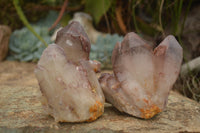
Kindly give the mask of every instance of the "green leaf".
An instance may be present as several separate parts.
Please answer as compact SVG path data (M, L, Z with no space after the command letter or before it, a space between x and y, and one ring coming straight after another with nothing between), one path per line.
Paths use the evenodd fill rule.
M68 22L73 18L68 14L64 14L66 15L63 15L62 19L60 21L62 27L64 27L68 25Z
M90 13L94 19L95 23L97 24L100 20L100 19L107 11L110 7L112 2L112 0L86 0L85 7L86 12Z

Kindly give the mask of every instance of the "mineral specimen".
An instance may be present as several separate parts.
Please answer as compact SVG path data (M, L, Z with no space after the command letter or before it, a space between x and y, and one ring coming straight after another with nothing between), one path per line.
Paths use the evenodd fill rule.
M150 46L137 35L133 32L126 35L122 43L117 43L113 51L112 56L112 63L114 74L102 74L99 80L103 90L106 100L115 106L119 111L127 113L134 116L146 119L152 118L153 116L162 111L165 107L167 103L169 92L175 82L177 78L179 73L182 60L182 48L176 40L172 35L167 36L164 40L159 46L152 50Z
M97 78L93 69L99 70L99 62L94 62L89 60L90 44L89 40L86 34L83 29L78 22L72 22L71 24L59 31L55 43L57 44L52 44L47 47L44 51L39 61L35 70L35 73L38 80L42 96L44 107L48 110L49 114L53 116L57 122L73 122L92 121L96 119L101 116L104 111L104 96Z

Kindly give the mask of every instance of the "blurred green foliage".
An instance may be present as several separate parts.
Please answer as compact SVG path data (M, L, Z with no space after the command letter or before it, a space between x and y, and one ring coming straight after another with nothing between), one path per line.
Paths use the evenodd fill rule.
M28 28L25 27L19 30L15 30L11 35L9 43L10 55L6 58L10 60L29 61L36 61L41 58L40 57L45 47L42 43L38 38L34 36ZM48 29L57 17L58 15L58 13L54 12L50 12L47 17L44 18L37 22L38 23L32 24L32 26L33 28L39 36L41 36L49 45L51 42L51 36L49 33Z
M100 19L108 10L111 6L112 0L85 0L85 11L91 14L93 17L96 24L99 23Z
M10 38L9 48L11 53L9 57L6 59L10 60L27 61L37 61L40 57L45 47L44 46L27 28L23 28L20 30L15 30L12 34ZM48 33L48 28L42 27L33 26L33 27L40 36L43 37L46 42L50 42L50 39L46 33Z
M128 31L126 32L135 31L141 34L146 34L154 37L157 36L162 35L162 33L166 31L180 38L182 32L184 27L184 22L190 8L192 4L192 0L189 1L185 0L161 0L157 1L145 0L123 0L125 1L117 0L75 0L73 1L69 0L68 7L84 6L82 8L78 8L78 10L71 11L66 11L60 23L65 26L72 16L75 11L85 11L89 13L94 19L96 28L102 31L106 31L103 29L110 29L111 33L118 33L123 35L120 28L119 23L119 18L124 23ZM28 19L37 18L34 20L38 20L42 14L47 14L48 10L45 9L51 10L53 6L54 7L60 6L60 10L64 0L31 0L27 1L19 0L21 6L24 12ZM20 32L20 30L15 31L11 37L10 50L11 48L11 53L19 54L20 52L24 55L23 52L32 48L35 49L39 49L38 40L32 36L30 32L26 31L28 29L24 28ZM99 38L96 45L92 46L92 51L91 58L98 59L106 64L111 53L112 49L117 41L119 41L121 37L114 35L108 35L104 38ZM56 16L49 21L49 24L45 24L48 22L41 22L40 24L33 26L42 37L45 38L50 35L47 30L53 23L56 19ZM0 5L5 4L5 7L8 7L12 10L10 10L3 8L6 11L10 11L7 13L1 11L0 15L4 17L0 21L4 21L5 16L10 16L8 13L11 11L17 16L16 12L10 4L12 0L8 0L11 1L6 3L4 1L0 1ZM12 24L18 23L18 20L13 17L11 12ZM116 10L120 9L118 8L122 8L120 14L121 18L116 17L117 13ZM35 42L29 45L29 48L25 49L26 45L28 45L27 41L30 36L30 42ZM21 56L14 57L19 60L24 60L25 56ZM21 45L19 41L12 41L13 38L17 39L21 39ZM33 9L38 9L43 10L44 7L45 11L41 12ZM16 51L16 47L20 47L21 51ZM29 15L30 11L37 13L38 14L30 14ZM20 38L17 34L20 36L24 36L24 38ZM33 60L37 60L39 58L32 58ZM27 53L34 53L33 51ZM107 57L106 52L109 53ZM42 9L38 8L39 5ZM103 45L104 49L100 46ZM36 39L37 41L31 41ZM93 51L96 51L96 56L95 53ZM49 43L48 38L47 41ZM33 45L37 45L34 47ZM106 56L105 58L102 57Z
M112 51L114 47L117 42L121 42L123 39L123 37L118 35L119 34L114 34L112 35L108 34L105 36L99 36L95 44L91 45L90 59L95 60L96 60L100 61L102 65L100 66L104 69L110 69L112 68L111 63L111 61Z
M13 3L18 14L20 18L23 23L36 37L47 47L47 44L41 36L37 34L33 28L31 26L24 14L20 6L19 0L13 0Z
M23 25L18 15L17 14L16 10L13 4L13 0L0 0L0 10L1 8L0 17L0 24L2 24L10 26L12 30L14 30L23 27ZM35 22L39 20L39 19L43 17L48 13L46 12L41 12L37 10L34 9L33 6L35 3L39 3L42 1L38 0L32 0L26 1L20 0L20 4L25 15L30 22Z
M67 25L64 20L68 20L72 17L74 12L79 11L85 11L91 15L94 19L97 29L107 32L109 28L112 33L117 33L122 34L118 21L116 17L116 11L120 6L122 10L121 14L122 16L122 20L127 28L127 32L131 31L135 31L139 33L143 33L152 36L159 36L163 31L172 34L179 37L182 33L184 26L185 19L194 0L162 0L155 1L151 0L69 0L68 7L72 7L83 6L83 8L78 8L78 10L67 11L62 22L62 24ZM55 10L59 11L64 1L65 0L30 0L26 1L20 0L20 4L25 15L30 22L34 22L45 16L49 10ZM22 26L22 24L19 19L15 9L12 3L12 0L6 0L8 1L1 0L0 3L1 12L0 13L0 23L5 24L11 26L13 30ZM159 17L161 17L161 24L159 21ZM163 1L163 5L160 4ZM160 11L161 7L162 5L162 9Z

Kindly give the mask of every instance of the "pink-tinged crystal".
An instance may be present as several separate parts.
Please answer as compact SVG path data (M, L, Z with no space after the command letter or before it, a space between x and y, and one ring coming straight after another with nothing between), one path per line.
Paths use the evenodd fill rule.
M159 46L152 50L150 46L136 34L132 32L126 35L122 43L117 43L113 51L112 58L112 62L114 74L102 74L99 80L105 96L107 101L109 102L119 110L127 113L134 116L147 119L151 118L158 113L162 111L165 107L167 103L169 92L178 77L182 60L182 48L176 40L172 35L167 36L160 44Z
M35 73L39 83L40 89L42 93L42 99L44 106L48 111L48 113L54 117L56 122L73 122L92 121L96 119L101 116L104 111L104 96L97 78L95 73L93 69L99 69L99 63L95 61L95 62L89 60L90 44L87 36L78 22L72 22L70 25L64 28L59 32L55 43L48 46L44 51L39 61L35 70Z

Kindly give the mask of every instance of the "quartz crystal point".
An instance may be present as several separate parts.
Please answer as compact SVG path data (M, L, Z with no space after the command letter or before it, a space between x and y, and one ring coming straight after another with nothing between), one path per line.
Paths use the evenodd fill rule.
M116 107L119 111L127 113L134 116L146 119L152 118L153 116L162 111L165 107L167 103L169 92L178 77L182 60L182 48L176 40L172 35L167 36L160 44L159 46L152 50L150 46L137 35L134 33L128 33L125 37L122 43L117 43L113 51L112 56L112 62L114 74L102 74L99 80L105 96L106 100Z
M101 116L104 111L104 96L97 78L93 68L97 70L99 69L99 63L95 61L95 62L89 60L90 44L89 40L86 34L83 29L78 22L72 22L72 23L58 32L57 38L55 43L48 46L44 51L36 67L35 72L42 94L42 102L44 106L48 111L48 113L54 117L56 122L73 122L92 121L96 119Z

